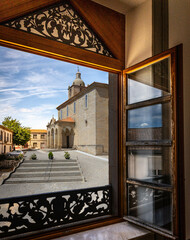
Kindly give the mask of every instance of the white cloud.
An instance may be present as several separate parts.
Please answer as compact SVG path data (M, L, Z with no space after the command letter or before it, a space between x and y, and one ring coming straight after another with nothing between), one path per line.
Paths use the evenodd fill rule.
M72 64L35 55L15 50L0 47L0 121L1 121L8 116L18 119L25 126L29 126L33 128L44 128L51 118L53 114L57 117L57 112L56 107L61 103L67 100L68 86L71 85L75 78L75 74L77 71L77 66ZM82 78L87 85L95 81L106 81L105 77L107 73L90 69L84 67L80 67L80 71L82 74ZM102 78L102 73L104 74Z
M10 59L27 59L31 57L32 55L32 54L16 50L7 50L5 53L4 57Z
M31 92L25 94L17 92L18 91L10 91L8 95L12 97L4 98L0 99L0 102L8 101L18 99L22 99L27 98L33 96L38 96L40 98L50 98L55 97L57 93L66 93L67 90L54 90L42 91L42 88L40 92L39 90L40 89L35 89L38 91L33 91L33 93Z
M32 111L32 109L22 108L21 107L20 112L25 113L31 113Z
M143 123L139 126L144 127L146 127L150 124L146 123Z
M13 103L10 102L5 104L0 105L0 122L2 122L3 121L5 117L10 116L13 118L15 118L21 122L23 126L34 128L46 128L47 123L50 121L51 117L54 113L55 116L57 116L57 111L56 109L57 105L51 104L42 104L35 107L29 108L19 108L15 107Z

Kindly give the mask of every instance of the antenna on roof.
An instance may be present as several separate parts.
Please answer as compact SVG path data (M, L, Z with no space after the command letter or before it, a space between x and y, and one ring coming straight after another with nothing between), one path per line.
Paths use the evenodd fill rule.
M79 71L79 67L77 67L78 73Z

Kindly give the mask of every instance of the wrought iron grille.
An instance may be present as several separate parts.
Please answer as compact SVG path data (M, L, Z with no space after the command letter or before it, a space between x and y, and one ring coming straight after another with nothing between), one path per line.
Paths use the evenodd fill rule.
M0 238L18 234L28 232L34 231L55 226L58 226L87 219L111 214L111 185L106 186L76 190L71 190L67 191L43 194L10 198L4 199L0 199Z
M52 6L48 8L43 9L18 18L4 23L3 25L23 31L41 36L46 38L64 43L73 46L77 47L100 54L105 55L103 56L114 57L111 53L93 31L85 22L82 18L73 7L68 0L64 0L60 3Z

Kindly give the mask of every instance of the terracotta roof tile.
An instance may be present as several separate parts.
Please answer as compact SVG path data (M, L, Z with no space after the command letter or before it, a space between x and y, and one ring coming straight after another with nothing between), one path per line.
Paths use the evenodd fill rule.
M41 129L30 129L31 132L38 133L47 133L47 130Z
M68 118L60 120L60 121L65 122L73 122L74 123L75 122L73 118L69 117Z

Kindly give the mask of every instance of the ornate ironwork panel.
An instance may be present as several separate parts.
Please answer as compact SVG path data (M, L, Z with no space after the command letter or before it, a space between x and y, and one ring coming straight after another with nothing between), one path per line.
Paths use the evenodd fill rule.
M19 197L3 199L0 199L0 238L12 235L33 231L51 227L58 226L87 219L111 214L111 186L107 186L84 189L59 192Z
M68 0L64 0L60 3L50 7L24 16L4 23L3 25L23 31L41 36L50 39L87 50L110 57L114 57L111 53L97 36L90 28L85 22L82 18L72 6Z

